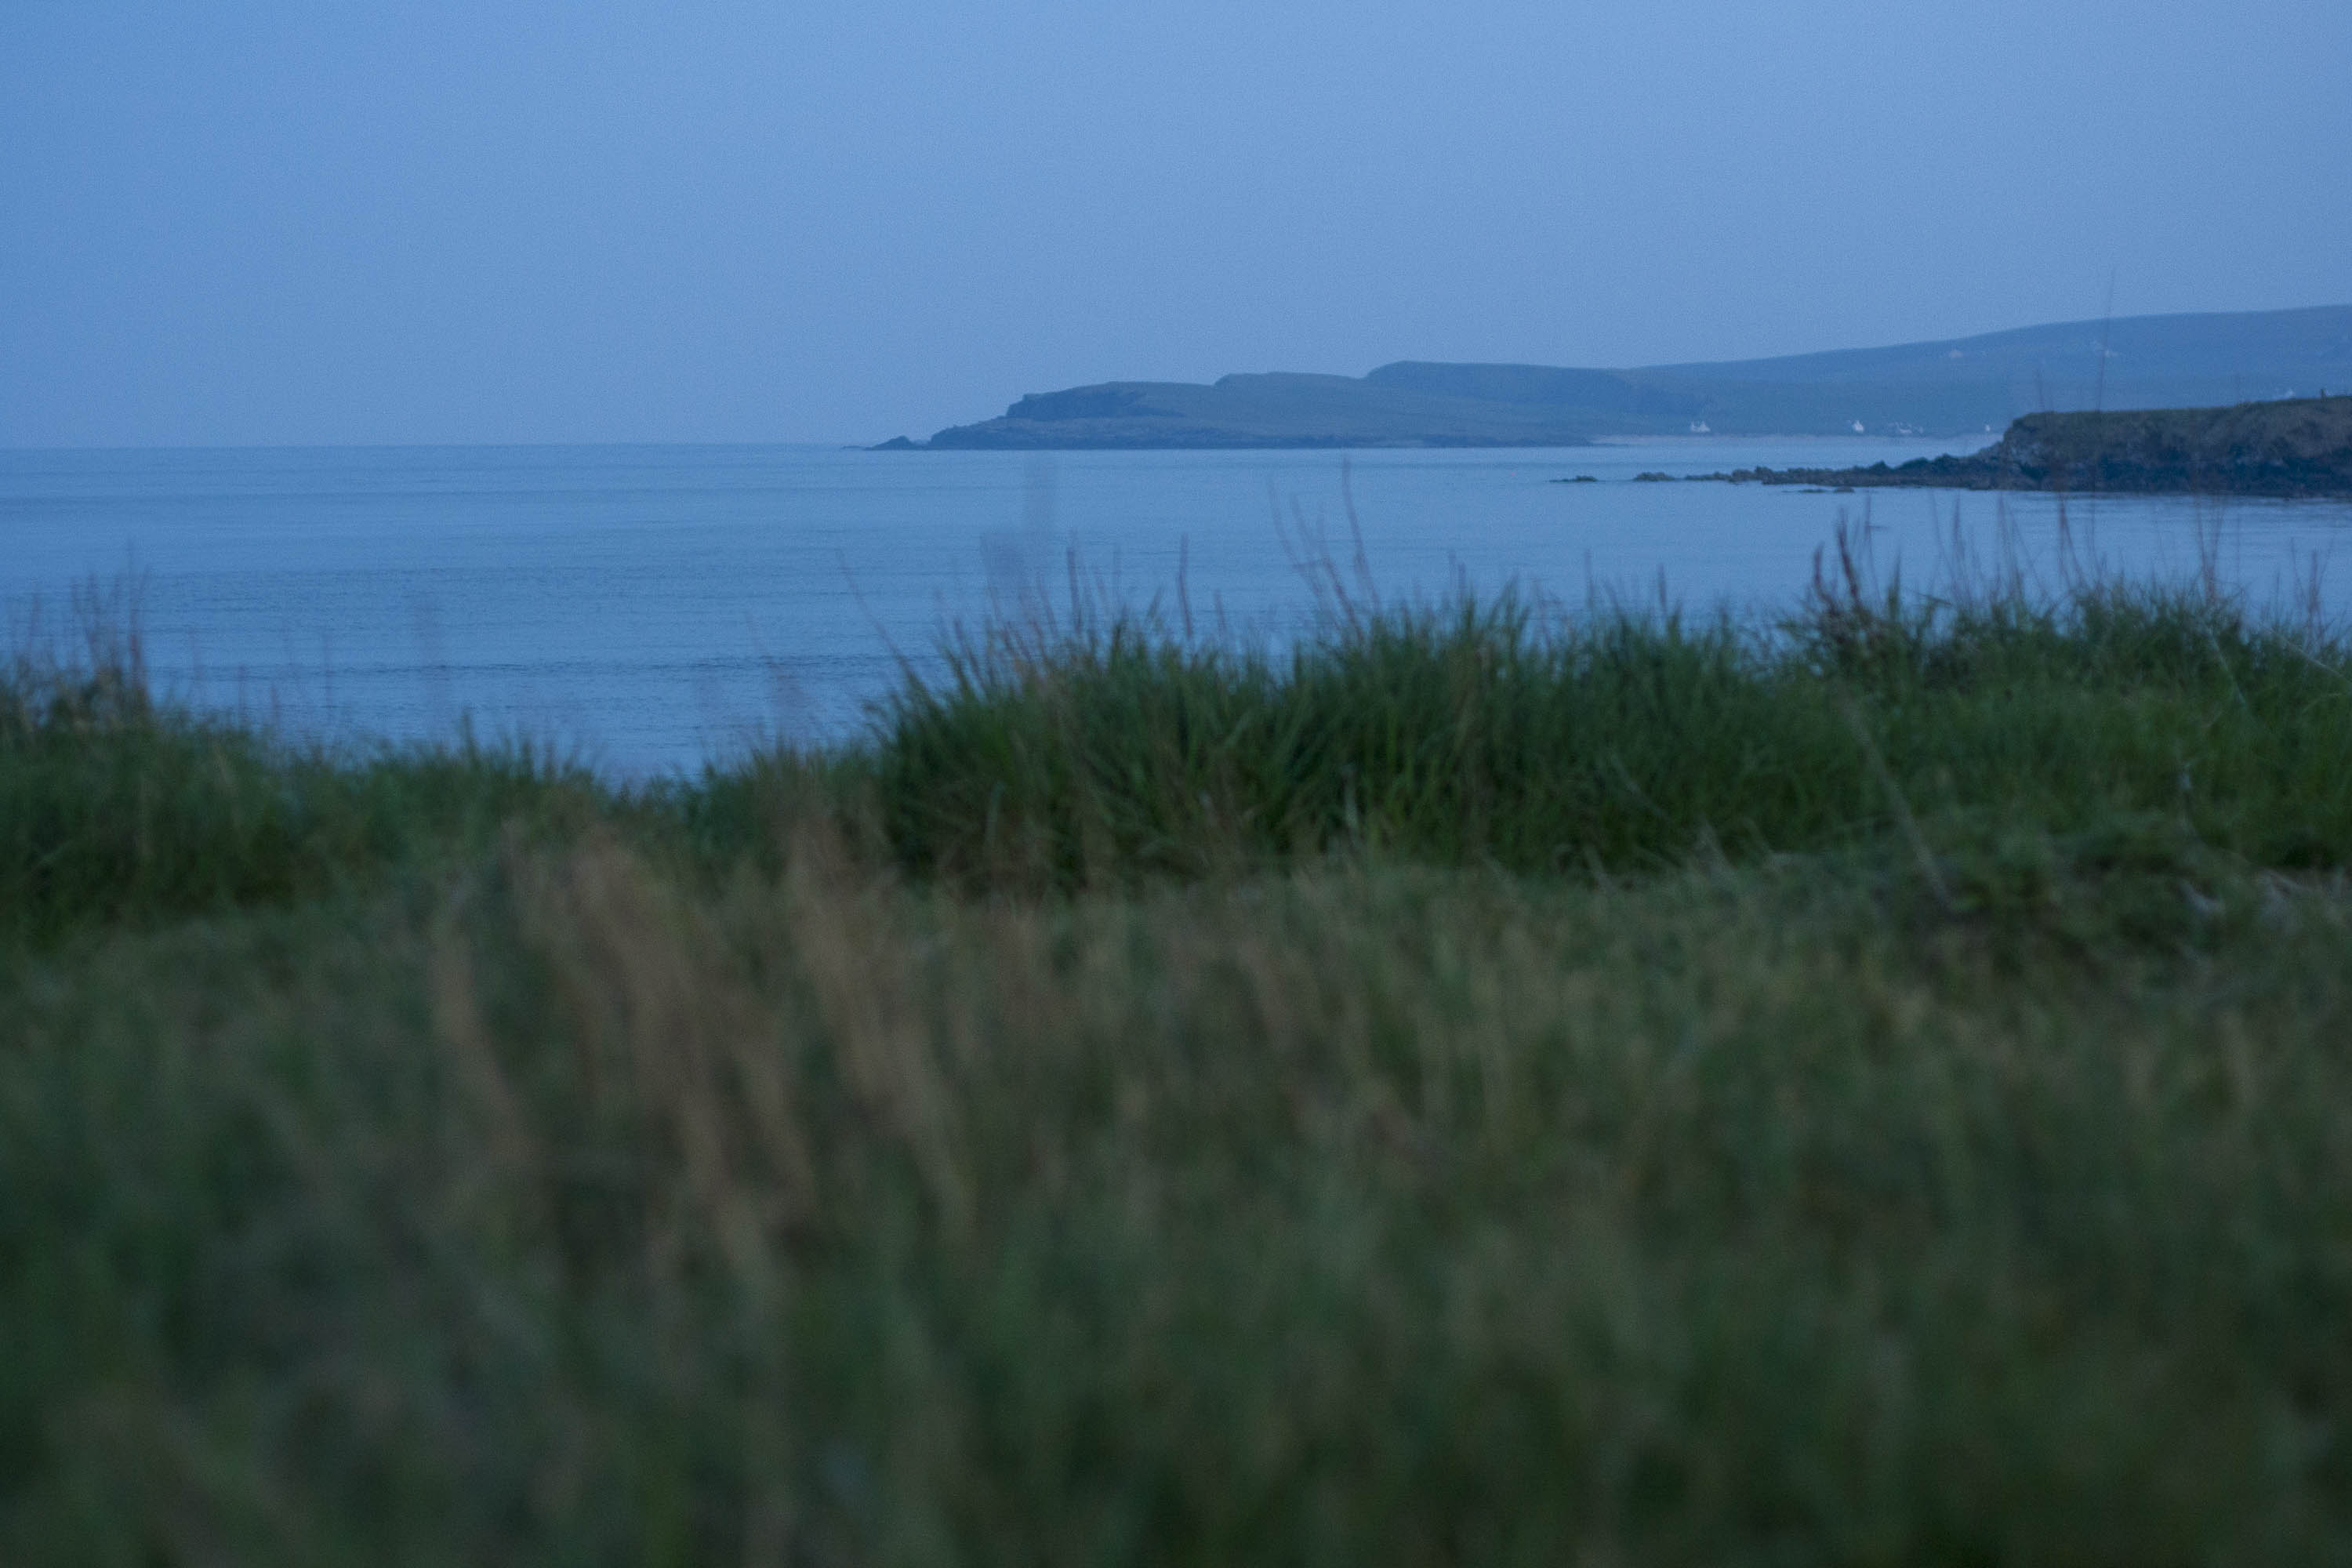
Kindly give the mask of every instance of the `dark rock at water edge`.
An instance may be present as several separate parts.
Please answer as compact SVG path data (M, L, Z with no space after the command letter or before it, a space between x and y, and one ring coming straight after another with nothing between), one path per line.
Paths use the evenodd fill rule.
M1703 477L1738 482L1842 488L1924 488L2134 493L2229 494L2283 497L2352 496L2352 395L2275 400L2209 408L2028 415L2013 422L2000 441L1980 452L1843 469L1745 469Z

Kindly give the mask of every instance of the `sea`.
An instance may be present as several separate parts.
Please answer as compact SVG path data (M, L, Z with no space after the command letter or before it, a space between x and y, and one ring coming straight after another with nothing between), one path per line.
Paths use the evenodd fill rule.
M1513 590L1549 615L1625 609L1771 620L1800 606L1823 552L1843 535L1877 581L1915 593L1960 593L2006 572L2047 593L2087 574L2182 583L2339 623L2352 604L2350 502L1877 491L1849 492L1650 480L1748 468L1848 467L1981 447L1990 435L1964 439L1675 437L1558 449L1103 452L871 452L806 445L0 451L0 632L17 651L78 639L93 619L138 635L152 682L172 697L339 745L478 739L546 746L624 779L692 773L760 745L838 743L874 721L877 702L908 679L939 679L943 648L999 625L1059 625L1116 606L1160 616L1173 634L1279 644L1350 610Z

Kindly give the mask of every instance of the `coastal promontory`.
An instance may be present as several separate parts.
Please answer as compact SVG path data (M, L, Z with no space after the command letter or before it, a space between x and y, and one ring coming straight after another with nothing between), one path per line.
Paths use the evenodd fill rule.
M2236 494L2288 497L2352 495L2352 395L2265 401L2210 408L2034 414L2015 420L2000 441L1974 454L1846 468L1744 469L1708 477L1739 482L1845 488L1924 488L2141 493Z
M882 445L891 450L1456 447L1569 447L1623 437L1782 435L1920 437L1992 436L2021 416L2051 411L2180 409L2307 396L2321 387L2352 388L2352 305L2274 311L2140 317L2025 328L1969 338L1764 359L1612 369L1402 360L1359 376L1286 372L1229 374L1213 382L1116 381L1022 395L997 417L943 428L924 443L901 437Z

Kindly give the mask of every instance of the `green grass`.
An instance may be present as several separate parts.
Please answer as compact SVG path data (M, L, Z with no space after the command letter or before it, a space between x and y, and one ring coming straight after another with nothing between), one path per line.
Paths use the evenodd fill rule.
M1202 645L1118 616L968 643L947 681L900 691L860 743L633 789L513 751L317 748L192 715L148 696L132 649L16 664L0 697L0 1552L5 1563L2342 1562L2352 1531L2352 652L2325 633L2150 589L1921 604L1862 595L1852 578L1780 629L1609 615L1558 625L1509 600L1343 616L1291 652Z
M255 728L159 701L147 688L135 638L99 634L86 657L68 663L24 653L0 673L0 941L49 942L78 928L137 925L313 898L378 879L388 869L478 854L503 836L576 833L619 803L589 773L528 749L335 749L285 743Z
M2107 588L2042 605L2015 594L1951 605L1868 597L1850 574L1799 623L1764 632L1729 621L1611 614L1549 625L1512 597L1344 616L1284 657L1187 643L1134 617L1078 618L1067 631L1002 634L960 647L944 682L907 688L891 706L873 760L881 819L900 863L919 875L1055 885L1307 860L1337 851L1536 873L1672 867L1705 843L1737 859L1864 843L1908 816L1950 823L1965 837L2013 829L2071 837L2163 819L2206 843L2269 865L2343 865L2352 850L2352 655L2310 627L2249 619L2233 605L2152 589Z

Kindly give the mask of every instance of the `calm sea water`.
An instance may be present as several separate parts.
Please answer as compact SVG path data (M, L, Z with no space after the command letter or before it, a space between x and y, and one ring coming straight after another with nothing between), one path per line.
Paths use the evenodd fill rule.
M622 774L692 767L764 735L820 739L847 732L907 658L927 663L944 626L1039 591L1065 595L1071 560L1090 587L1179 614L1178 585L1196 621L1278 636L1310 616L1315 599L1297 562L1322 548L1347 566L1359 531L1375 584L1390 599L1514 583L1580 606L1594 593L1762 614L1795 604L1839 519L1867 520L1877 564L1916 583L1943 568L1953 525L1990 555L2004 535L2046 577L2058 572L2059 510L2051 500L1914 491L1849 495L1633 481L1634 474L1894 461L1984 442L1689 439L1542 451L1266 452L882 454L795 447L0 452L0 603L18 638L35 619L54 629L78 587L133 585L152 671L172 690L316 733L437 738L458 730L552 741ZM2314 576L2332 614L2352 608L2352 570L2327 572L2337 541L2352 538L2352 505L2112 498L2066 509L2074 548L2118 573L2190 578L2206 563L2258 600L2297 595Z

